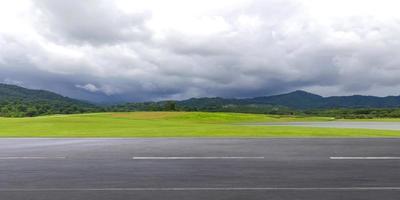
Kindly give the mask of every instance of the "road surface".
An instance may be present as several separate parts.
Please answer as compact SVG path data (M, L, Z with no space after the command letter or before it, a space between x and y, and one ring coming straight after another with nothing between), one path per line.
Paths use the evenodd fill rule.
M222 199L319 200L355 199L370 200L382 199L389 200L398 200L400 196L400 139L0 139L0 199L15 200L84 200L171 199L200 200Z
M249 123L243 124L241 125L260 126L288 126L309 127L332 128L346 128L365 129L386 130L400 130L400 122L370 122L366 121L364 122L358 121L360 122L333 121L330 121L326 122L274 122L270 122L262 123L264 122L256 123Z

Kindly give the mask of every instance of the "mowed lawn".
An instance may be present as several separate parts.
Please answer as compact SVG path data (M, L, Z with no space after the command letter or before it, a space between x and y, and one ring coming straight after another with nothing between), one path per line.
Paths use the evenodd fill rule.
M0 137L250 137L361 137L400 137L400 131L369 130L363 129L343 129L325 128L262 126L246 126L238 125L238 123L257 122L278 122L301 121L329 121L334 119L329 118L313 117L295 117L252 114L218 113L188 112L134 112L130 113L107 113L72 115L62 115L28 118L0 118Z

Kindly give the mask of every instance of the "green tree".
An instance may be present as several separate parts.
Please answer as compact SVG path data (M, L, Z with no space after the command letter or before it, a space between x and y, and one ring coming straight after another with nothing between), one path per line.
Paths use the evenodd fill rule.
M167 111L176 111L176 102L174 101L169 101L165 102L164 106L164 110Z

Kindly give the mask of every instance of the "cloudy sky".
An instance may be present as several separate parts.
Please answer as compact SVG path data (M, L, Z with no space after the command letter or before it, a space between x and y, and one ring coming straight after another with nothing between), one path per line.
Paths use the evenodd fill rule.
M0 82L38 89L46 89L72 97L100 102L107 101L137 101L212 96L235 97L248 97L275 94L301 89L327 96L332 95L367 94L383 96L400 95L400 2L396 0L203 0L46 0L14 0L2 2L0 9Z

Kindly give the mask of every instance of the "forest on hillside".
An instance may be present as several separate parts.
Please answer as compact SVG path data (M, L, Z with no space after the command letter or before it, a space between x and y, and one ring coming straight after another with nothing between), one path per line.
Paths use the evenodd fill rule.
M217 97L211 98L195 98L179 101L170 101L127 103L108 106L102 105L97 105L87 102L65 97L55 93L43 90L33 90L13 85L0 84L0 117L29 117L58 114L72 114L102 112L124 112L147 111L183 111L222 112L249 113L264 114L287 115L322 116L338 118L360 119L377 118L400 118L400 106L397 106L400 97L386 97L382 98L378 97L362 96L334 97L324 98L320 96L302 91L296 91L291 93L266 97L259 97L247 99L226 99ZM310 106L312 105L321 105L320 107Z

